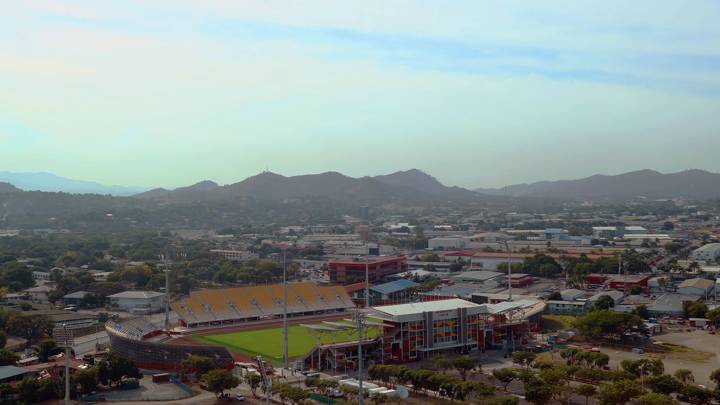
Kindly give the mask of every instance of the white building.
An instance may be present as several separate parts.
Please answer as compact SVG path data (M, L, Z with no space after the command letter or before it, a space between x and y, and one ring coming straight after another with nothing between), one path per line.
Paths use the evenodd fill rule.
M126 291L120 293L108 296L111 307L126 311L135 314L148 314L162 311L163 307L165 294L163 293L151 291Z
M720 258L720 243L711 243L703 246L695 250L691 254L691 259L698 261L714 261Z
M30 297L31 301L36 302L48 302L48 294L54 289L47 285L39 285L41 286L32 287L24 290Z
M466 237L458 236L456 237L441 237L433 238L428 240L428 248L434 250L452 250L463 249L467 244L468 239Z

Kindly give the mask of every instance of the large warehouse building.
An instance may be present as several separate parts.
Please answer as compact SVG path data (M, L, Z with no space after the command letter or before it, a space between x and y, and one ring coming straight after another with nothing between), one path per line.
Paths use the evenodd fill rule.
M280 318L283 313L284 290L282 284L259 286L200 290L190 292L190 297L172 304L173 310L178 314L180 327L197 328L226 325L232 325L261 320ZM339 286L323 286L310 282L288 283L288 317L297 317L337 313L346 311L355 306L343 287Z

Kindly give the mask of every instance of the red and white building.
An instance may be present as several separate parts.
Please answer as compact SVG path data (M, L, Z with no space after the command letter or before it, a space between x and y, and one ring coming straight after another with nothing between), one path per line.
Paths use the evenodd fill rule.
M361 259L356 260L338 261L329 262L327 268L328 275L331 282L341 284L351 284L365 281L366 266L370 284L378 282L389 275L407 272L408 269L406 257L370 257L368 263Z

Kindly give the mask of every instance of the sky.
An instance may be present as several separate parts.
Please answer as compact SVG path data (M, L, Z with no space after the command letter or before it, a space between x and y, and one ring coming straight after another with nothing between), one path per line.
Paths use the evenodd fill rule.
M597 173L612 174L646 168L669 172L692 168L720 171L720 1L681 1L430 1L384 0L343 1L243 0L90 0L56 1L9 1L0 17L0 171L46 171L67 177L120 185L177 187L208 179L225 185L266 170L289 175L336 171L356 177L419 167L450 186L489 187L532 181L579 178Z

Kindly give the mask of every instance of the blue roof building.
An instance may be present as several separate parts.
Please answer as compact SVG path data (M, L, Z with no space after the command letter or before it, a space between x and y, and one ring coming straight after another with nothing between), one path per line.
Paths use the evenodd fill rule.
M410 290L419 284L410 280L404 279L399 279L394 281L370 287L370 291L371 305L378 305L385 302L390 303L406 302L411 297Z

